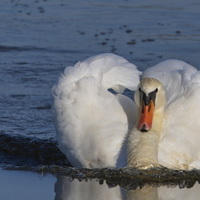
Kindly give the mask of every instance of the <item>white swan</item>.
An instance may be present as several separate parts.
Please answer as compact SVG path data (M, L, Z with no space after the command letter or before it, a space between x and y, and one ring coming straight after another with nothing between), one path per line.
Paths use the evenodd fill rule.
M103 167L121 167L126 166L125 140L129 129L133 126L134 120L134 102L125 96L120 94L115 95L108 91L109 87L118 93L122 93L126 87L131 90L135 90L139 82L139 76L141 73L137 70L136 66L130 63L122 57L112 54L100 54L100 55L92 57L76 64L74 67L67 67L64 73L60 78L58 84L53 89L54 106L53 106L56 130L57 130L57 136L60 149L67 157L72 165L76 167L94 168Z
M146 70L143 74L143 78L135 94L135 101L138 107L138 122L131 132L129 139L128 150L128 165L143 168L147 168L162 165L169 168L189 170L195 168L200 169L200 105L200 72L195 68L184 62L176 60L168 60Z

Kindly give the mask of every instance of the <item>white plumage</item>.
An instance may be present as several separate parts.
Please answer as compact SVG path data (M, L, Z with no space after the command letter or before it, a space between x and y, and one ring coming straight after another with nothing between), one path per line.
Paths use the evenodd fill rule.
M150 68L143 72L142 78L154 78L160 81L162 85L163 91L166 95L166 102L160 98L156 98L156 106L161 105L163 113L155 115L153 122L152 129L148 132L143 133L137 129L136 122L138 115L133 101L127 97L121 94L125 88L132 90L136 90L139 80L140 73L135 66L123 58L113 54L101 54L77 63L74 67L67 67L64 73L60 78L58 84L53 88L54 106L54 115L58 141L60 149L67 157L72 165L76 167L96 168L99 167L125 167L127 154L126 147L129 143L129 160L139 160L146 159L151 161L151 158L159 164L174 169L187 169L200 168L200 109L199 105L200 99L200 73L197 69L182 61L176 60L169 60L162 62L155 66ZM156 90L155 86L150 83L145 86L146 93ZM146 166L138 165L140 167L145 167L158 166L147 162ZM120 94L113 94L107 89L111 88ZM130 137L127 140L127 135L132 128ZM139 92L137 90L136 95L136 100ZM162 125L157 125L161 122Z
M138 133L138 130L133 130L131 135L130 140L138 141L138 144L146 142L145 148L150 152L148 148L156 147L158 149L154 153L156 154L158 163L166 167L177 169L182 169L189 170L195 168L200 169L200 117L199 119L200 111L199 103L200 101L200 73L197 69L182 61L176 60L169 60L162 62L157 65L146 70L143 74L143 78L155 78L161 82L165 90L166 96L166 105L163 101L164 116L158 114L154 116L152 130L146 133ZM159 130L158 125L158 121L162 121L162 128L158 133L157 130ZM158 91L157 104L162 104L162 102L159 98L159 88ZM136 149L132 149L139 155L141 151L146 151L143 149L142 150ZM159 140L153 138L155 134L159 134ZM130 141L134 147L134 141ZM144 152L139 159L143 156L145 157ZM153 86L149 84L149 88ZM147 168L151 165L147 164ZM155 88L151 89L155 91ZM155 114L156 112L156 106L155 108ZM141 137L147 137L145 139ZM138 92L135 93L137 96Z
M99 167L121 167L126 166L126 155L125 148L126 144L124 144L129 128L131 128L134 122L134 102L127 97L121 94L115 95L108 91L110 87L118 93L122 93L126 87L131 90L135 90L139 82L139 77L140 73L135 66L123 58L113 54L101 54L77 63L74 67L67 67L64 73L60 78L58 84L53 88L54 106L54 115L58 141L60 149L67 157L72 165L76 167L96 168Z

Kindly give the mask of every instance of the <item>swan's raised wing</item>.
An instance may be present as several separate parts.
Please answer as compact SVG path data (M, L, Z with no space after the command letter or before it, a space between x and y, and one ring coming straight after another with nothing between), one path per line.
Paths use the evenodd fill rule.
M159 159L159 163L165 166L172 168L187 169L200 168L200 148L199 144L200 140L200 136L199 132L200 128L200 109L199 105L200 99L200 73L197 69L186 63L182 61L174 60L167 60L145 71L143 75L145 77L152 77L158 79L163 84L166 89L167 97L167 106L165 111L163 127L163 131L161 136L161 140L159 146L159 153L158 157Z
M199 132L200 128L200 109L199 105L200 99L200 72L197 72L192 75L190 80L184 86L184 92L169 105L165 113L165 121L163 129L163 133L160 144L160 151L159 158L162 164L169 167L176 167L176 168L189 170L195 168L200 169L200 136Z
M53 88L54 106L54 115L57 132L58 140L60 148L65 154L73 165L79 167L98 167L115 166L125 137L128 129L128 121L126 111L133 112L134 103L127 97L121 95L119 97L109 92L108 89L111 88L117 92L122 92L126 88L134 90L139 82L139 77L140 73L135 66L123 58L113 54L101 54L90 58L82 62L78 62L74 67L67 67L64 73L59 80L58 84ZM127 102L125 108L123 102Z
M93 77L100 83L103 88L107 89L111 88L116 91L116 92L121 93L123 92L125 88L127 88L131 90L135 90L139 82L139 77L142 73L137 70L137 67L133 64L129 63L127 60L120 56L110 53L103 53L105 54L100 54L96 56L93 56L87 59L82 62L79 62L72 68L67 67L65 71L64 76L67 76L71 81L75 82L80 79L84 77Z

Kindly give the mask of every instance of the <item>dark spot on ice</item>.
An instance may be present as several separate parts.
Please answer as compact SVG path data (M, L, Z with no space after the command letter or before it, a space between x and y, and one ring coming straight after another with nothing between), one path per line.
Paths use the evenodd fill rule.
M143 39L142 42L154 42L155 40L156 39L149 38L147 39Z
M127 33L129 33L134 32L130 29L127 29L126 32Z
M181 33L181 31L177 30L176 33L178 35L182 34Z
M132 39L132 40L126 43L129 45L135 45L136 44L136 40Z

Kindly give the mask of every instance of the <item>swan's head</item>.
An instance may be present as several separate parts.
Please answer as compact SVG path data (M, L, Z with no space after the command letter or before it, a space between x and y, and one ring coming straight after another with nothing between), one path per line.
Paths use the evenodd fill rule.
M150 130L152 126L153 122L153 118L155 114L155 112L163 111L165 104L165 91L161 83L161 82L156 79L152 78L144 78L140 83L138 89L135 93L135 102L139 109L139 116L137 128L142 132L146 132Z

